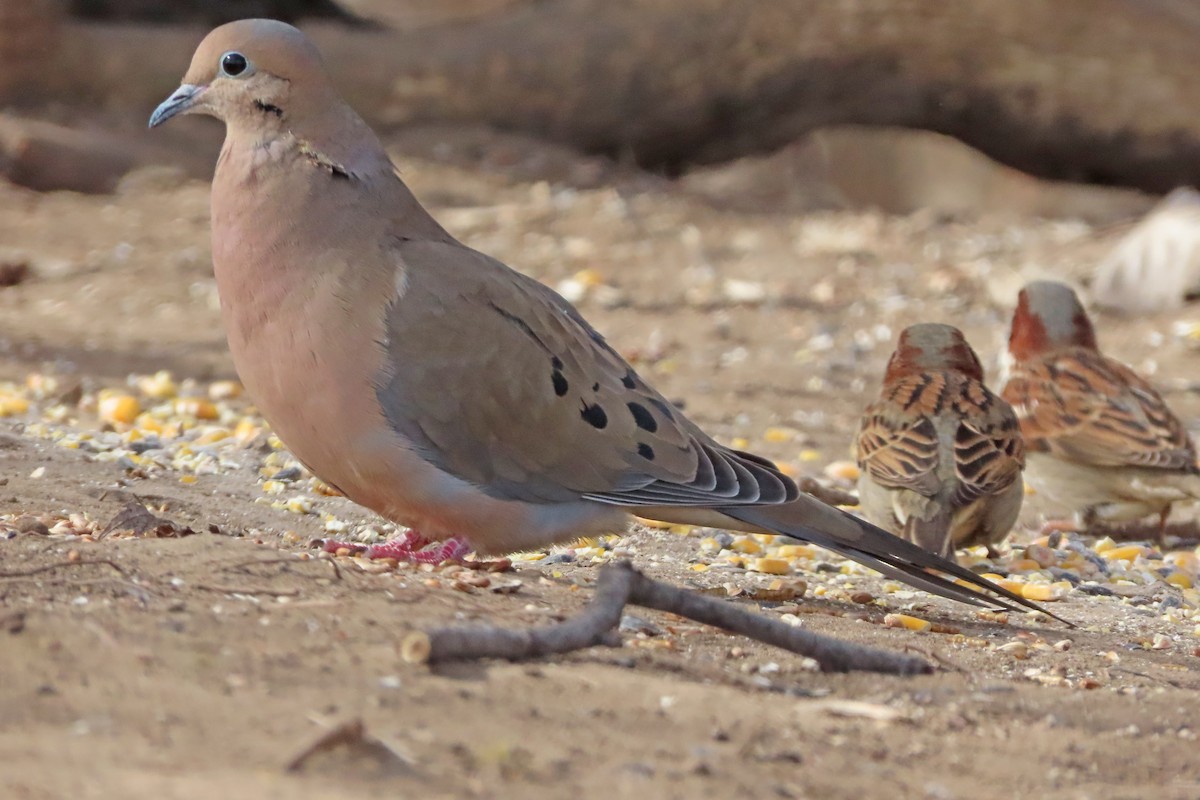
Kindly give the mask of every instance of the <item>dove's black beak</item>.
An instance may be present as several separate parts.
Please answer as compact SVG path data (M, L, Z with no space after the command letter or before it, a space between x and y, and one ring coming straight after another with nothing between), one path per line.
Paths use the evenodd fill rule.
M202 85L182 84L171 96L157 107L149 119L149 127L153 128L165 122L178 114L185 113L193 107L203 92L207 87Z

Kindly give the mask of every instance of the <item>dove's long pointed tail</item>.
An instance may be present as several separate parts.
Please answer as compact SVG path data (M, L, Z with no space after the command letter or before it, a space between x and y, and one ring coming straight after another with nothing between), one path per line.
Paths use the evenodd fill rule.
M1013 592L966 569L853 516L802 495L798 501L779 505L726 507L719 509L722 514L753 526L816 544L870 567L884 574L939 596L977 606L998 606L1011 611L1019 611L1018 606L1041 612L1072 627L1071 623Z

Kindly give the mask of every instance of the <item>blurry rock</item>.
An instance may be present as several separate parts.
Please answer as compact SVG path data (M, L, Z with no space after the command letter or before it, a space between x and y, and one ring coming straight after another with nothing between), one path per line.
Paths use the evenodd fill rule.
M56 55L60 48L63 7L59 0L0 0L0 103L23 102L37 98L53 80L56 66Z
M138 167L133 169L120 178L115 188L118 194L134 195L146 192L164 192L179 188L189 179L188 172L179 166L171 165L155 164L150 166Z
M1110 221L1143 212L1153 202L1145 195L1133 191L1062 183L1038 179L1000 164L954 138L931 132L906 129L841 126L822 129L770 156L745 158L727 165L692 171L681 180L684 186L720 204L748 210L798 212L820 209L875 208L889 213L909 214L922 209L952 216L997 213L1053 218L1077 218L1093 221Z
M0 288L15 286L25 281L30 273L30 262L26 259L12 259L0 258Z
M0 177L17 185L40 191L66 190L87 193L106 193L114 190L123 176L134 168L153 163L174 164L192 174L203 174L207 168L201 163L203 155L174 145L173 140L163 137L161 142L147 142L148 134L140 131L136 134L72 128L48 122L0 114Z
M1097 268L1093 288L1093 296L1099 305L1127 313L1149 313L1178 308L1190 297L1200 293L1200 192L1186 187L1174 190L1128 232Z
M291 21L314 16L337 16L340 12L330 0L170 0L166 3L162 0L70 0L70 10L73 15L94 19L151 21L156 23L175 22L197 22L212 26L237 18L254 17L266 17Z
M534 5L537 0L336 0L337 5L346 11L363 19L374 21L397 30L410 30L475 19L515 8L522 5Z

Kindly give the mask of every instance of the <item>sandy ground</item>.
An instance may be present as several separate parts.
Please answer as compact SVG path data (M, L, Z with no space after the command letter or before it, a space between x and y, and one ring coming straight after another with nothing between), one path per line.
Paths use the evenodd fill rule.
M528 626L560 617L584 603L597 568L592 558L525 560L469 592L445 572L371 573L354 563L294 558L334 518L360 530L372 517L346 500L308 493L316 513L296 514L262 501L268 446L231 447L221 468L190 476L172 466L140 473L87 447L56 446L38 403L0 423L0 513L56 520L73 513L104 524L133 493L194 536L89 540L62 533L19 533L0 543L0 790L3 797L576 797L1081 798L1199 798L1194 623L1166 613L1180 589L1159 582L1108 597L1072 592L1053 608L1081 628L1010 616L1001 623L853 572L852 586L879 599L865 606L849 602L844 571L817 558L793 574L810 588L799 603L741 602L844 638L925 653L942 665L937 675L909 679L813 673L799 659L656 613L639 613L623 646L522 665L495 663L431 670L401 663L397 643L410 630L461 620ZM462 239L577 297L584 313L658 386L719 438L742 443L807 474L844 459L858 413L872 395L899 328L919 320L953 321L993 367L1019 283L1037 276L1083 277L1112 238L1081 223L838 213L800 217L716 207L666 182L507 138L451 138L430 134L395 141L404 175L449 229ZM136 174L113 196L40 194L0 185L0 257L32 265L30 280L0 291L0 376L23 384L31 372L81 386L85 400L52 422L61 430L99 430L92 393L161 369L204 382L234 377L220 328L209 257L206 185L158 169ZM1176 327L1199 315L1189 309L1149 321L1102 320L1102 343L1171 390L1191 381L1197 357ZM640 528L613 546L658 577L697 587L761 588L771 577L719 566L698 572L704 535ZM330 750L291 774L284 766L328 729L358 718L377 743ZM952 633L917 633L881 625L890 610L938 621ZM1168 396L1190 426L1200 413L1197 396L1179 389ZM242 398L230 413L253 414ZM1035 496L1025 523L1038 520Z

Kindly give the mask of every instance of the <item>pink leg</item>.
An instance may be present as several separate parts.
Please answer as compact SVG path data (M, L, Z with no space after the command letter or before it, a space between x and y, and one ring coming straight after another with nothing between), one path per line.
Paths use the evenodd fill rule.
M348 550L353 554L364 553L368 559L392 559L416 563L429 563L436 564L446 560L458 560L471 551L470 543L459 537L453 537L442 542L433 543L416 530L409 530L397 537L377 545L366 545L329 539L323 542L322 547L324 551L334 553L342 549Z
M1086 526L1081 526L1075 519L1054 519L1045 521L1040 530L1040 534L1044 536L1050 535L1054 533L1081 533L1086 530Z

